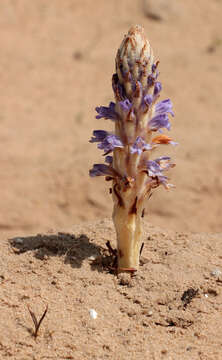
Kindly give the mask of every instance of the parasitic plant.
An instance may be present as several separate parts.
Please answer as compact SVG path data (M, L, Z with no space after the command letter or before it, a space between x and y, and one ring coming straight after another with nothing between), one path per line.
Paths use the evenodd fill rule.
M113 221L115 226L117 237L118 271L136 271L139 266L142 231L142 221L145 199L151 195L152 190L162 185L167 189L171 187L164 172L174 166L167 155L150 160L154 149L162 144L176 144L169 136L162 133L162 129L170 130L169 114L173 116L171 99L159 101L160 92L162 88L161 83L157 81L158 73L158 61L154 62L153 52L142 27L137 25L131 28L123 40L117 52L116 61L116 72L113 76L112 84L116 102L110 102L108 107L102 106L96 108L97 118L111 119L116 127L113 133L102 130L94 130L90 143L98 142L98 148L104 150L105 164L95 164L90 171L90 177L105 176L106 180L112 180L112 193L114 205L113 212Z

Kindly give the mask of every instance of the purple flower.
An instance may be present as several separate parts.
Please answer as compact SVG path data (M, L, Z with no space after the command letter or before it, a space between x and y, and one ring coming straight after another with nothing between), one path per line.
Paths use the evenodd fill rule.
M160 166L156 161L152 160L148 160L147 163L148 175L152 177L161 176L162 176L162 171Z
M152 161L147 161L147 165L148 175L152 178L150 181L152 189L153 188L155 188L159 186L159 185L163 185L166 189L168 189L174 185L168 183L168 177L163 175L163 173L162 172L166 170L170 167L171 167L171 164L168 164L164 167L159 164L160 159L167 158L168 160L168 157L162 157Z
M152 64L152 73L154 73L155 72L157 68L157 64L153 63L155 64Z
M114 174L114 172L112 168L104 164L94 164L92 169L90 169L89 174L91 177L109 175L113 176Z
M166 156L161 156L163 157L160 157L155 160L151 160L147 161L146 165L147 171L148 169L148 174L152 179L151 181L150 179L151 186L154 188L158 186L158 185L162 185L166 188L168 189L174 185L168 183L168 177L163 175L163 172L169 169L170 168L175 166L175 164L170 163L170 157Z
M162 89L162 86L160 82L156 82L154 86L154 92L153 93L154 97L157 97Z
M107 135L109 135L109 133L107 131L103 130L94 130L93 132L93 136L95 136L91 138L89 142L93 143L96 142L100 142L104 140Z
M144 96L143 101L147 106L150 106L151 105L153 100L153 96L150 94L148 94Z
M162 156L160 157L156 159L155 158L155 162L160 163L162 161L170 161L171 158L168 156Z
M102 106L100 107L96 107L96 109L95 109L98 114L96 117L98 119L104 118L106 119L110 119L114 121L118 118L118 114L115 111L115 104L114 102L110 102L109 107Z
M156 159L155 158L155 162L159 164L160 166L161 171L165 171L175 166L175 164L171 163L170 164L170 159L172 159L168 156L164 156L160 157Z
M102 130L94 130L93 132L93 136L90 140L91 143L98 142L101 144L98 144L98 148L104 150L106 154L107 153L114 150L115 147L123 148L123 145L119 137L106 131Z
M104 150L105 153L108 153L112 151L116 148L123 148L123 144L119 137L113 134L109 134L102 140L100 144L98 144L98 148Z
M105 158L105 162L109 164L112 164L113 160L113 157L111 156L106 156Z
M171 125L170 124L168 116L165 112L164 114L159 114L155 116L149 121L148 126L150 130L155 131L159 130L161 128L165 128L169 130L170 130Z
M172 110L172 103L170 99L165 99L165 100L158 102L155 106L155 114L157 114L170 113L173 117L174 115L174 114Z
M159 73L157 70L156 72L157 66L159 64L155 63L157 64L153 64L152 67L152 73L148 76L147 81L148 86L153 86L159 74Z
M155 79L154 75L149 75L147 79L148 88L149 87L150 87L154 85Z
M130 153L133 154L137 153L139 156L143 151L147 150L149 150L153 147L151 145L146 143L140 136L138 136L135 141L133 145L131 146L130 147Z
M131 102L127 99L126 100L119 102L119 103L121 107L124 112L129 112L132 106Z

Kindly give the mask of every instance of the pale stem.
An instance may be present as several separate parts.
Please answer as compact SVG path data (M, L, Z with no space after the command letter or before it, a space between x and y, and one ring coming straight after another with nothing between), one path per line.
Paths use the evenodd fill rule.
M139 267L139 261L141 244L142 230L141 212L133 213L129 214L129 208L122 207L116 204L113 211L113 221L115 226L117 237L118 263L118 270L121 271L135 269L136 271Z

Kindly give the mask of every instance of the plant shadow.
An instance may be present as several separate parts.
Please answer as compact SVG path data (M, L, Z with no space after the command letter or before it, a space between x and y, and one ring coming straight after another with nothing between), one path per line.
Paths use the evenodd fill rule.
M82 234L76 237L75 235L67 233L58 232L58 234L53 234L47 235L43 234L39 234L35 236L15 237L8 240L14 252L19 255L29 251L33 252L34 257L40 260L45 260L50 257L55 256L64 256L64 263L69 264L74 268L80 268L84 260L91 257L95 258L100 257L103 249L101 246L92 243L86 235ZM91 266L93 270L102 271L99 266L95 266L91 261Z

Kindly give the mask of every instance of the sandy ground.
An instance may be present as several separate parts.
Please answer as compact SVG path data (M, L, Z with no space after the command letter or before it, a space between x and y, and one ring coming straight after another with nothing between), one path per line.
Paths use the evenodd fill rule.
M106 266L107 255L103 248L108 239L115 247L115 234L110 219L74 227L66 233L53 234L51 233L33 236L15 237L8 242L2 242L0 320L0 349L1 359L14 359L18 360L31 359L107 359L126 360L153 359L182 360L186 359L217 360L221 359L222 331L221 317L222 305L222 277L221 234L193 234L181 232L165 232L153 226L144 225L144 249L142 254L140 271L134 279L123 273L119 278L108 272ZM34 326L27 305L39 320L48 304L48 311L40 327L37 338L33 337ZM96 319L91 319L89 312L93 308L98 314Z
M5 359L159 359L221 359L221 278L218 270L222 271L221 255L222 207L221 195L222 187L221 135L222 41L221 30L222 0L154 1L106 0L76 0L54 1L6 0L0 3L0 157L1 165L0 188L0 230L2 245L2 255L0 263L0 358ZM173 100L175 115L171 135L180 146L164 153L172 156L177 165L170 174L176 189L169 192L159 188L147 204L145 220L145 246L143 255L147 260L134 280L118 279L99 264L93 266L91 257L102 253L106 240L115 240L112 225L106 218L111 219L112 202L104 179L90 179L87 172L94 162L101 162L101 153L88 141L94 129L112 129L112 123L95 119L95 106L108 104L113 98L111 84L115 55L123 36L131 25L137 23L144 26L156 56L160 61L160 80L163 85L162 99L169 97ZM40 317L47 303L49 308L35 340L32 335L33 324L27 305ZM193 289L195 296L187 306L181 298L187 289ZM99 317L93 321L89 316L89 308L95 308ZM53 235L63 231L68 234Z

